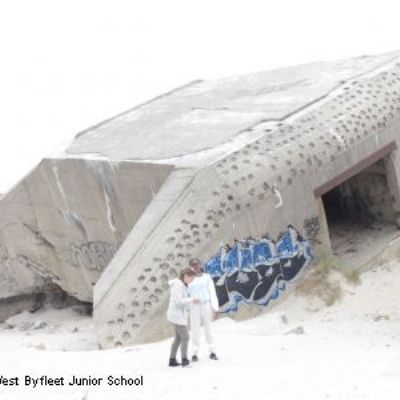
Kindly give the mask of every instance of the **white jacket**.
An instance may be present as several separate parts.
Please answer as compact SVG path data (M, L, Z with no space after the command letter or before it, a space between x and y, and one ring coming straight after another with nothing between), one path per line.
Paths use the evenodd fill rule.
M170 294L169 304L167 312L167 317L168 321L178 325L188 325L189 311L193 303L193 299L189 295L187 287L180 279L175 279L169 282L169 284L171 289Z
M188 289L190 296L194 298L199 300L202 304L206 303L210 303L211 307L213 311L218 312L219 308L218 300L214 283L211 277L208 273L203 273L194 279L189 285Z

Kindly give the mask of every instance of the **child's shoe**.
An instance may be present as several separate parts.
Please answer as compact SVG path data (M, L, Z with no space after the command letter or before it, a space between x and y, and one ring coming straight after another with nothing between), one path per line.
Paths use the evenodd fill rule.
M178 361L174 358L170 358L169 361L169 366L172 367L180 366L181 364L177 362Z
M210 355L210 359L214 360L218 360L218 357L217 356L213 351Z
M189 360L187 358L183 358L182 361L182 367L188 367L190 364Z

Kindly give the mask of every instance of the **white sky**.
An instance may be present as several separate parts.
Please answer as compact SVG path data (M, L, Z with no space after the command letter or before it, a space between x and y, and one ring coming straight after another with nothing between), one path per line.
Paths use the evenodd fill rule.
M7 190L26 174L43 157L65 147L77 132L141 102L194 79L220 77L251 72L313 61L341 58L400 49L400 6L395 6L398 1L324 0L146 0L139 1L101 0L0 0L0 193Z

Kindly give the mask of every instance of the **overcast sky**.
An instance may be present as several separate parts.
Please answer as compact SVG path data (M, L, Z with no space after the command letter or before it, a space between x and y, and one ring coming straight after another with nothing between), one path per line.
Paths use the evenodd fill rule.
M197 0L92 1L88 0L0 0L0 104L1 108L0 141L0 193L7 191L44 157L64 148L78 131L181 84L200 78L214 78L263 70L294 64L390 51L400 48L400 6L395 6L398 1L320 0Z

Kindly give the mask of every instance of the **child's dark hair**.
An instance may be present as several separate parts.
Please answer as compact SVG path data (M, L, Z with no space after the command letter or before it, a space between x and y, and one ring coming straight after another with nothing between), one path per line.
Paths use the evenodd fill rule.
M189 262L189 266L195 269L196 270L197 268L201 270L202 271L205 269L201 263L201 261L197 258L191 258Z
M184 268L180 271L179 278L182 282L184 278L184 276L195 277L196 275L195 271L190 267L185 267L187 268Z
M199 259L197 258L194 258L190 259L189 263L190 267L193 267L197 265L201 265L201 263Z

